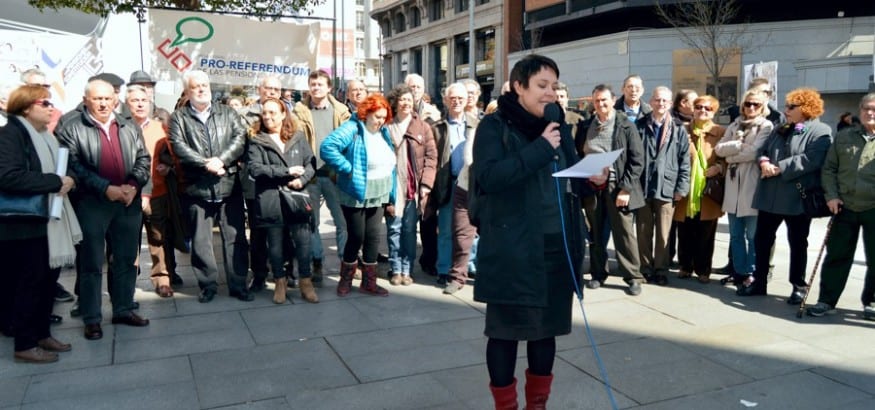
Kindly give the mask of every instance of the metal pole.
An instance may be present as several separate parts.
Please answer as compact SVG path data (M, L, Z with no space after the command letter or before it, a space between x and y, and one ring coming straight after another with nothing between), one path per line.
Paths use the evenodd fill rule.
M141 7L138 7L135 15L138 21L139 37L140 58L141 64L141 70L145 70L144 67L144 55L142 25L146 22L145 17L145 8Z
M337 2L334 2L333 7L332 33L332 76L336 83L337 77L337 35L336 31L337 25L337 14L336 16L337 8ZM336 87L336 84L333 85Z
M469 45L469 78L476 81L476 52L475 47L476 41L474 27L474 8L475 0L469 0Z

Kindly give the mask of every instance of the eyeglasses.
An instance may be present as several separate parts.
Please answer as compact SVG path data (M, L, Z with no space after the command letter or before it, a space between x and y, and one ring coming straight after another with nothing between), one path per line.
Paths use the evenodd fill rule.
M695 105L694 108L696 110L704 110L712 113L713 109L711 106L699 105Z
M47 108L52 107L54 106L52 102L46 99L41 99L34 101L33 105L40 105L43 107Z
M762 104L763 103L746 101L746 102L743 103L743 106L747 108L758 108L762 106Z
M801 106L800 104L785 104L785 109L788 110L793 110Z

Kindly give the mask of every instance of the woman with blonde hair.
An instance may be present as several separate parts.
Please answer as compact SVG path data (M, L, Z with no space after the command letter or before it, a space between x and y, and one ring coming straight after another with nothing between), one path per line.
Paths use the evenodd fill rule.
M722 210L728 214L729 220L731 259L739 288L752 284L755 260L754 237L758 211L752 207L753 197L760 178L760 171L757 165L757 152L762 146L772 131L773 125L767 118L770 111L767 106L769 96L757 90L749 90L743 96L740 115L728 126L724 135L715 149L718 156L724 158L727 164L725 175L725 193Z
M724 171L724 161L717 156L714 148L725 133L725 129L713 121L715 113L719 110L719 101L711 95L704 95L695 99L693 103L694 112L692 122L685 124L688 133L691 160L690 167L690 194L678 202L675 208L674 219L677 223L679 272L677 277L688 278L697 273L699 282L704 284L709 282L718 219L722 216L721 204L705 194L705 189L708 178L722 178Z
M818 117L824 113L823 100L816 90L809 88L799 88L788 93L785 98L785 109L786 123L773 131L757 154L757 161L761 176L753 200L753 207L759 211L754 239L755 247L755 260L754 281L750 286L742 287L738 293L740 296L767 295L766 278L769 268L769 253L776 239L776 232L782 223L786 223L788 240L790 247L789 279L793 289L786 303L799 305L807 292L807 285L804 278L807 261L808 236L812 217L804 212L800 190L821 187L821 170L831 143L831 130L829 126L819 121Z

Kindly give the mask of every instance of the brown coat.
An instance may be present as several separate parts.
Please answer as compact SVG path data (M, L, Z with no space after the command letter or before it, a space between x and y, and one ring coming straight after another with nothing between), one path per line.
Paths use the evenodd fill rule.
M691 160L690 164L691 186L693 185L692 176L694 167L698 166L698 151L701 150L707 159L706 169L714 165L720 165L720 176L722 177L726 168L725 160L716 155L715 148L718 143L725 133L725 128L719 125L713 124L709 127L705 127L706 133L703 139L703 143L701 147L698 146L698 137L692 134L691 124L685 124L686 129L689 136L689 143ZM723 214L722 205L703 195L701 203L701 220L712 220L720 218ZM685 220L688 197L684 197L675 205L674 221L681 221Z
M408 144L408 149L413 151L407 153L415 159L414 168L417 181L417 189L423 186L431 190L433 187L436 173L437 153L435 142L431 127L428 123L420 119L418 115L414 114L405 134L404 139Z

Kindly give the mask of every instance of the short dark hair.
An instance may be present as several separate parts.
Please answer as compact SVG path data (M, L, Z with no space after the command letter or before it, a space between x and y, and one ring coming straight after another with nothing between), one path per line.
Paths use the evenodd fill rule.
M408 93L412 94L412 89L404 83L399 83L388 93L386 97L393 112L393 113L397 112L397 103L401 96Z
M312 71L308 77L308 84L310 80L311 80L319 78L325 78L328 86L332 88L332 81L331 76L325 71L320 69L318 70Z
M613 98L614 94L612 88L609 84L601 83L603 84L599 84L594 87L591 94L596 94L597 92L601 92L608 91Z
M515 64L511 71L509 80L511 85L511 92L515 93L512 86L514 82L518 82L523 88L528 88L530 78L545 68L552 70L558 78L560 73L556 62L548 57L536 54L531 54L526 56Z

